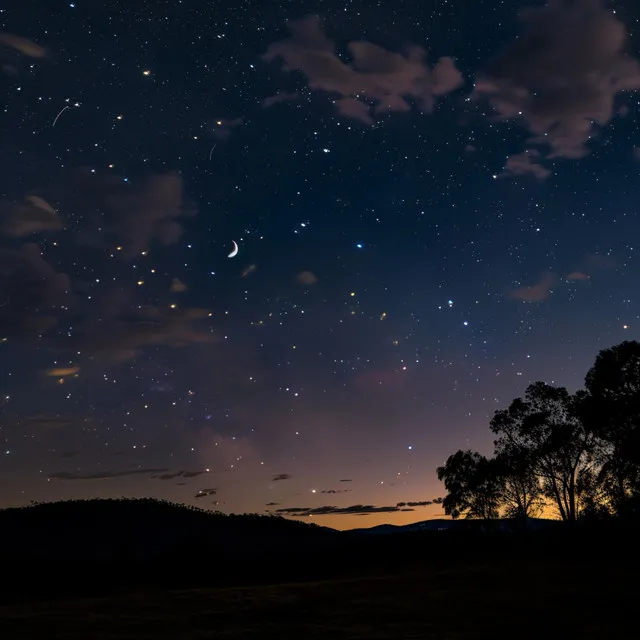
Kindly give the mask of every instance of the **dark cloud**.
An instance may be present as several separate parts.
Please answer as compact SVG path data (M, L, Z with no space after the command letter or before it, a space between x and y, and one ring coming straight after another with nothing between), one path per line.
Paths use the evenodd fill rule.
M294 507L277 509L276 513L283 515L296 516L335 515L341 515L345 514L354 515L364 515L378 513L388 513L404 511L413 511L413 506L425 506L432 503L420 503L399 503L395 506L352 505L345 507L328 506L314 507Z
M233 129L243 124L243 118L237 118L235 119L223 119L216 121L216 122L213 128L213 133L214 137L221 139L227 139L231 134Z
M324 490L320 491L320 493L325 494L338 494L347 492L351 491L351 489L333 490L329 489L331 490Z
M149 307L140 307L137 312L94 327L79 329L65 342L67 347L80 350L107 363L117 363L129 360L137 356L146 347L163 346L173 348L180 348L195 344L212 344L220 341L220 337L206 326L206 319L211 315L208 310L194 308L180 309Z
M291 474L283 473L282 474L278 474L276 475L272 478L272 482L287 480L292 478Z
M38 245L33 243L26 243L17 248L8 247L0 249L0 298L7 300L0 308L0 337L15 337L25 339L36 338L56 324L56 317L60 309L73 304L74 300L69 275L59 272L45 260Z
M410 111L414 103L423 111L430 112L437 98L446 95L463 84L463 79L453 60L447 57L440 58L432 69L427 65L425 49L415 46L409 47L406 54L391 52L369 42L361 41L350 42L347 46L352 60L345 64L336 52L336 44L327 37L318 15L289 22L292 37L270 45L262 58L267 61L282 60L286 71L300 71L307 77L309 88L339 96L335 102L339 113L367 124L372 124L377 116L389 111L402 112Z
M210 496L213 496L217 494L218 490L217 488L207 488L203 489L200 489L194 496L194 498L199 499Z
M545 6L524 9L519 16L524 28L520 36L477 77L474 93L478 97L486 97L502 119L521 120L533 135L530 144L545 144L551 149L548 157L581 158L589 152L586 143L594 135L596 126L608 124L614 115L614 101L619 93L640 88L640 64L625 52L627 39L623 23L598 0L550 0Z
M82 213L76 232L83 243L111 249L124 258L132 258L156 245L171 245L181 237L183 230L182 221L196 214L195 207L184 199L182 178L178 173L172 172L129 180L117 175L78 170L65 182L51 188L63 216L66 211Z
M62 471L49 474L48 478L60 480L99 480L116 478L129 476L144 475L152 476L155 474L167 472L170 469L158 468L142 468L124 471L110 471L98 472L90 474L85 474L78 472L74 472Z
M170 290L171 293L182 293L188 290L188 286L177 278L173 278L171 283Z
M434 501L422 501L414 502L411 501L407 502L400 502L395 505L399 508L412 507L417 507L428 506L434 503L432 502Z
M265 506L269 507L273 506L277 506L281 503L274 502L270 502L265 505Z
M146 304L142 280L127 285L122 269L129 268L115 258L132 259L146 254L151 246L172 244L182 233L181 219L194 214L195 210L184 201L181 176L172 172L129 182L110 174L95 174L82 169L51 186L40 189L42 196L30 196L18 205L5 205L2 211L2 230L17 238L31 232L58 229L64 234L62 241L74 248L76 272L110 273L114 277L104 280L85 281L79 276L70 277L55 264L56 248L50 243L46 257L36 243L15 246L15 241L5 238L0 252L0 337L31 341L63 351L81 352L83 359L99 360L106 364L122 362L138 355L147 347L183 347L193 344L208 344L218 342L219 338L211 329L208 309L178 308L170 299L171 291L183 290L184 286L176 277L166 287L167 306L157 304L158 296L154 291L154 305ZM72 223L64 230L49 202L54 202Z
M204 474L209 473L205 470L178 470L178 471L166 473L159 475L152 476L152 478L165 481L168 480L172 480L178 478L183 478L187 479L197 477Z
M539 163L541 155L536 149L530 149L521 153L512 155L508 157L503 171L500 177L511 176L517 176L530 175L540 180L544 180L552 174L551 170Z
M63 459L69 459L77 457L83 451L79 450L71 450L69 451L65 451L58 453L58 458Z
M338 481L343 482L352 482L352 479L341 479Z
M9 427L31 433L38 433L56 431L73 426L77 422L72 418L59 415L53 415L37 414L24 418L9 418L3 415L3 427Z
M592 253L592 254L587 255L586 261L589 266L593 268L605 270L615 269L619 264L615 257L611 255L607 254Z
M318 283L318 278L313 272L309 271L301 271L296 277L296 281L301 284L308 285L312 285Z
M21 201L17 203L4 204L0 209L0 231L8 236L17 237L22 237L41 232L62 230L65 226L54 208L47 202L38 196L32 195L26 197Z
M527 302L540 302L546 300L550 294L554 285L557 283L557 276L553 273L549 272L544 274L536 284L515 289L509 292L510 297Z
M280 92L272 96L267 97L262 101L262 105L264 108L268 108L274 105L282 103L287 102L295 101L299 99L299 94L295 92Z

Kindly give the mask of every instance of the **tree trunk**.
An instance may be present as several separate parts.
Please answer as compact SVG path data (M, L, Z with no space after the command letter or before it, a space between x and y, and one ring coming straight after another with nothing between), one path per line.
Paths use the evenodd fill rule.
M563 503L563 498L558 487L557 483L556 478L552 476L551 479L552 491L554 495L560 512L561 518L563 521L567 521L567 515L566 510Z
M568 490L569 496L569 522L574 523L576 520L576 489L575 474L575 470L573 470L570 477Z

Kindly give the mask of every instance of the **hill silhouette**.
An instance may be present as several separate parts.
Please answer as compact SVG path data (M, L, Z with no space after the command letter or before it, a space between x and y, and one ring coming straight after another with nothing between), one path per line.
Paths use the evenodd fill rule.
M630 638L639 592L635 576L640 568L636 531L615 522L585 521L569 528L560 522L542 521L524 531L512 521L436 520L400 527L377 527L343 532L274 516L221 514L150 499L58 502L0 511L0 548L3 552L3 579L0 583L0 638L36 637L46 627L47 637L65 639L165 638L260 637L268 630L290 629L291 634L277 637L442 637L484 637L476 629L491 629L494 638L538 638L547 619L563 617L566 637L599 638Z
M576 550L584 545L585 557L593 552L594 536L598 537L597 546L612 535L619 544L623 533L611 527L585 527L570 531L551 520L524 533L506 521L497 521L490 527L483 521L434 520L401 527L386 526L342 532L313 524L267 515L228 515L152 499L99 499L37 504L26 507L0 510L0 542L7 558L18 558L20 562L5 562L0 597L3 601L110 593L114 590L225 586L315 580L350 575L369 575L424 563L432 568L465 564L478 557L537 556L548 559L563 554L567 544Z

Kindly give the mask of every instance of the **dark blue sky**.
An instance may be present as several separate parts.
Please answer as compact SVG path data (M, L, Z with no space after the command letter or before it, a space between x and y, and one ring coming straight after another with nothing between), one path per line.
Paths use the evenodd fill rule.
M630 1L615 3L615 14L599 2L559 3L519 22L518 14L532 3L446 2L361 3L357 2L8 2L0 15L0 171L0 338L1 423L0 496L3 505L69 497L150 495L233 511L367 505L390 508L366 520L404 522L439 515L437 505L394 513L397 502L426 502L441 494L434 468L459 447L490 449L489 417L538 378L577 389L599 350L637 336L637 211L639 50L635 28L639 14ZM332 526L354 526L363 519L338 513L320 520ZM227 258L234 240L240 245L237 257Z

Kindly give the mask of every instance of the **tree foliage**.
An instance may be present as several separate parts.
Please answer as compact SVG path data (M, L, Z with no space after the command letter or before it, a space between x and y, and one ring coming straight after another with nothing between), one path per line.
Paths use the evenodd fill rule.
M592 437L585 429L576 409L577 398L573 396L563 387L554 387L543 382L536 382L527 388L524 398L515 399L507 410L496 411L489 427L497 437L495 444L497 455L507 455L514 463L524 478L534 476L540 479L544 495L555 504L562 520L574 522L578 514L579 491L578 478L581 472L591 465Z
M444 465L437 469L438 479L443 482L448 493L442 502L445 513L455 519L463 515L469 518L478 518L489 519L497 517L501 498L501 479L495 468L495 461L490 460L476 452L460 450L448 458Z
M600 446L599 452L602 465L600 477L615 511L624 511L631 500L640 494L640 342L627 341L599 353L593 366L586 375L585 384L587 390L582 411L585 424L598 439Z
M543 492L540 480L528 459L520 455L518 450L510 447L505 447L496 456L497 471L501 478L503 516L519 520L526 526L527 519L539 515L543 507Z

